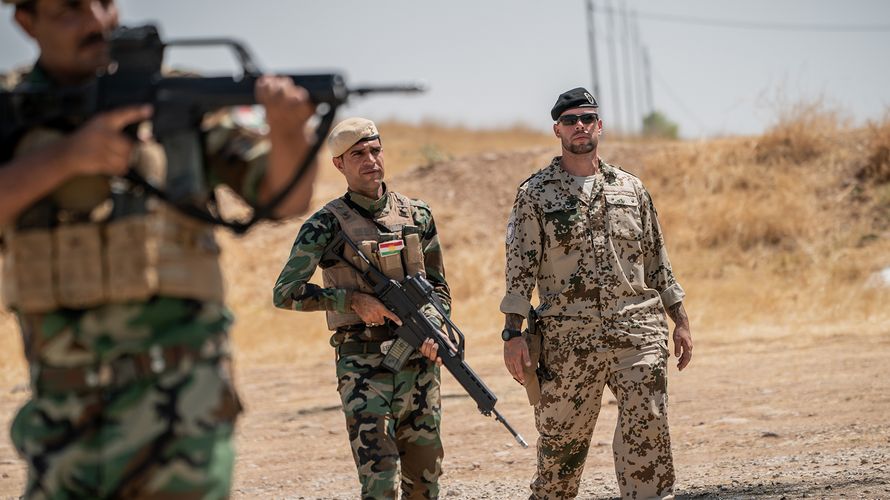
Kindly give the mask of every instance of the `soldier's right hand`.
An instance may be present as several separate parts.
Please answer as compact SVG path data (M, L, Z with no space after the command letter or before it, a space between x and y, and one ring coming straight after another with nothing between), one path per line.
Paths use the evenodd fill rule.
M506 367L515 380L525 386L524 374L525 368L532 366L527 343L522 337L516 337L504 342L504 359Z
M402 324L401 320L374 296L365 293L357 292L353 292L351 298L351 306L353 311L362 319L364 323L370 326L378 326L383 324L387 318L398 325Z
M72 175L89 175L93 174L122 175L128 170L134 143L123 131L126 126L150 119L153 109L148 105L125 107L98 114L87 122L75 132L58 143L57 160L66 165Z

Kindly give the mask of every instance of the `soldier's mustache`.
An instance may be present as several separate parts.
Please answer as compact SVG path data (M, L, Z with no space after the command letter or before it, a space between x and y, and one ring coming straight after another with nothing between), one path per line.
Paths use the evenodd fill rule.
M79 48L86 48L91 46L94 44L105 43L107 39L101 32L92 33L86 37L78 44Z

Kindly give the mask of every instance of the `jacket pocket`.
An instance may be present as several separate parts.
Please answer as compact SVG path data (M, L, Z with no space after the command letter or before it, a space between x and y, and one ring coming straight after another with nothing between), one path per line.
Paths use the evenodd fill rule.
M565 202L548 207L543 210L543 223L547 247L561 247L566 248L579 246L584 234L583 214L576 203Z
M610 235L615 239L632 240L638 241L642 239L643 235L639 201L634 192L605 192L606 209Z

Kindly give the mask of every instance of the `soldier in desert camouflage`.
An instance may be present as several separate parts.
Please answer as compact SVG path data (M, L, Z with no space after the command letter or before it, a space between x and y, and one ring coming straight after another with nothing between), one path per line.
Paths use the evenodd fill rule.
M531 486L533 499L559 499L576 497L605 385L618 399L619 416L613 442L615 469L622 498L672 498L674 475L667 416L667 386L668 330L665 309L675 323L673 337L679 370L685 368L692 358L692 342L687 316L682 303L685 294L673 274L652 199L639 179L600 159L597 148L602 126L594 96L581 87L562 93L551 111L554 132L562 145L562 155L520 185L506 231L506 294L499 308L506 316L503 338L505 363L512 376L526 387L535 410L536 427L539 432L537 471ZM520 333L525 316L536 317L537 331ZM540 303L531 316L530 296L537 285Z
M30 130L0 145L0 220L2 231L3 299L19 320L33 395L15 417L11 432L13 443L27 463L26 498L228 498L234 462L233 431L241 406L231 378L227 335L233 316L223 304L222 279L213 227L185 217L140 190L111 191L112 176L121 176L131 167L145 173L162 171L167 163L159 145L148 137L133 142L121 129L150 119L152 109L137 106L116 109L97 115L84 124L55 123L53 127ZM306 92L287 78L263 77L256 86L257 100L268 108L269 141L223 117L203 134L210 185L224 182L253 203L264 203L281 189L309 148L304 126L315 111ZM22 82L57 89L76 88L91 81L109 62L107 37L119 21L115 0L2 0L15 6L15 22L40 48L40 58ZM279 217L306 209L312 190L310 174L279 209Z
M436 346L430 338L395 372L382 365L394 341L393 324L400 324L399 318L386 308L352 268L331 256L331 242L342 229L387 276L398 281L419 272L424 273L447 312L451 302L436 227L429 205L387 189L384 181L383 145L375 124L364 118L351 118L338 123L327 139L335 167L346 177L348 192L325 205L305 222L298 233L288 259L274 287L274 304L280 308L298 311L326 311L328 328L334 332L330 341L336 351L338 386L353 456L358 470L362 499L396 499L401 488L403 499L437 499L443 449L440 437L440 360L436 354ZM323 268L323 288L309 282L317 267ZM429 311L430 320L441 325L434 310Z

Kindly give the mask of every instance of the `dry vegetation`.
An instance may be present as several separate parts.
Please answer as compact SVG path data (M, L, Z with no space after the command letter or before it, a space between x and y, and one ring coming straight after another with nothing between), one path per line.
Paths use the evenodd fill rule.
M694 142L618 142L607 137L600 148L606 159L641 177L653 195L665 230L676 273L688 292L687 306L699 334L718 338L743 331L753 335L790 324L809 324L821 331L839 325L877 326L890 319L885 303L888 288L868 285L870 276L890 264L890 119L861 128L846 127L833 113L814 106L799 106L784 114L774 127L761 136ZM502 231L517 184L559 152L552 136L520 128L497 131L476 131L425 124L381 123L391 187L428 201L434 209L444 244L448 276L456 303L456 318L470 330L493 332L501 320L495 309L502 292ZM300 224L300 219L275 224L267 223L240 240L222 233L230 302L240 318L234 332L240 355L247 360L292 361L308 352L319 354L327 347L322 315L292 314L270 308L270 290ZM313 205L317 206L343 191L342 179L324 159ZM11 317L3 317L0 344L8 354L22 352ZM24 381L21 356L13 355L0 365L0 382Z
M751 448L739 430L718 419L712 432L702 424L683 421L697 409L704 415L713 396L731 412L755 414L760 406L745 406L726 395L726 387L739 388L756 402L767 389L744 387L720 371L727 366L739 377L762 359L772 360L761 368L787 402L774 395L772 404L803 408L795 399L801 383L821 385L818 363L801 355L786 363L781 351L843 337L843 346L875 351L873 358L851 356L827 364L843 371L845 387L872 387L887 376L886 363L877 362L890 334L890 287L873 277L890 263L890 117L857 129L847 125L832 112L813 105L789 109L764 135L695 142L630 142L606 138L600 146L604 158L641 177L653 195L666 234L675 272L688 293L687 304L701 357L695 366L716 379L696 381L679 400L678 442L697 453L678 458L688 469L701 471L701 484L728 483L707 467ZM496 309L503 292L503 230L517 185L559 152L553 136L522 129L477 132L458 128L381 123L391 188L427 200L433 207L445 251L447 273L455 301L455 318L468 335L471 361L481 361L481 372L499 393L515 390L499 368L497 331L503 319ZM242 487L266 483L249 468L263 465L283 428L291 436L309 433L292 415L277 427L265 419L292 414L295 398L301 408L329 403L334 386L323 315L282 312L271 307L271 288L286 257L301 220L265 224L242 239L221 232L229 300L239 319L234 330L239 371L248 374L244 392L260 416L243 426L244 465L239 465ZM7 353L0 365L0 389L10 389L26 380L19 339L11 317L0 316L0 349ZM888 411L886 397L874 392L870 410L846 415L856 423L862 417L874 427L863 439L875 457L885 457L887 426L878 422ZM811 431L830 425L819 421L799 422L793 410L785 410L788 435L798 432L800 450L823 450ZM342 179L324 159L313 205L318 206L344 190ZM337 470L352 481L346 452L337 461L307 463L305 470ZM835 399L834 387L824 387L822 393L809 395L810 417ZM455 452L465 458L451 461L454 478L460 478L472 445L469 441ZM285 472L293 465L292 445L282 445L282 456L272 461ZM874 380L854 380L859 364L867 358ZM832 436L830 447L843 450L852 437ZM510 393L517 414L528 420L519 395ZM280 373L280 367L305 367L291 380ZM516 484L524 483L531 463L527 456L520 461L523 476ZM608 471L607 454L590 465ZM319 421L339 435L339 422ZM306 395L283 393L285 386ZM324 381L331 383L323 392L316 387ZM767 468L757 458L749 466Z
M619 142L603 140L603 156L642 178L653 194L667 237L676 273L688 291L688 306L698 333L717 341L725 335L779 335L785 325L809 325L822 332L846 325L869 329L890 320L885 304L888 289L869 285L870 275L890 265L890 191L888 158L890 120L856 129L844 126L832 113L802 106L760 137L731 138L701 142ZM502 232L517 185L559 152L551 135L521 130L475 133L469 130L382 123L391 187L428 201L434 209L444 244L448 276L456 302L455 315L467 328L491 338L502 319L496 311L503 289ZM293 222L261 229L227 250L229 277L240 285L231 289L240 318L236 336L244 354L258 353L291 359L309 343L324 346L326 338L320 315L295 315L268 309L269 287L277 275L299 223ZM324 164L316 204L343 191L342 178L329 166Z

